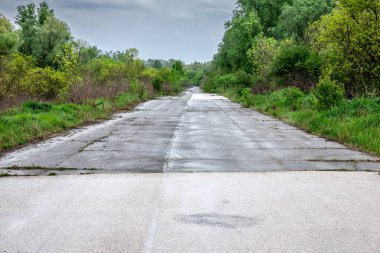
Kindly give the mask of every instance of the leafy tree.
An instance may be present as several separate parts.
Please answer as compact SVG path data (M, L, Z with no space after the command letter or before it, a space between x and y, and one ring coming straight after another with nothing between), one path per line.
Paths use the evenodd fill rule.
M55 56L59 53L64 44L71 40L71 34L67 25L54 16L54 11L50 9L45 1L40 3L37 9L33 3L31 3L25 6L23 5L17 7L18 11L18 15L16 17L16 22L20 27L20 34L22 42L19 49L20 52L26 55L31 55L36 58L38 65L42 67L47 66L53 66Z
M159 60L154 60L152 64L152 68L159 69L163 67L162 62Z
M278 19L277 25L273 29L273 33L279 38L293 38L299 41L299 40L303 39L305 31L309 24L319 19L323 15L332 11L332 7L327 0L293 0L293 4L286 4L282 6L281 10L281 14Z
M263 27L264 35L272 35L271 28L276 27L278 19L282 11L283 4L291 4L293 0L237 0L238 6L237 10L246 14L253 12L255 12L259 18Z
M44 24L49 16L54 16L54 10L50 9L48 5L44 0L43 2L41 2L38 9L37 10L37 15L38 23L40 26L44 25Z
M37 59L37 63L41 66L53 66L56 55L60 53L66 43L69 43L72 39L71 33L67 24L53 16L48 16L45 22L36 33L35 40L32 49L33 56Z
M226 30L222 42L219 46L219 52L215 55L214 60L215 65L222 71L227 72L231 71L244 70L248 72L252 69L251 63L247 57L247 53L249 49L252 45L253 39L262 32L262 27L259 19L255 12L251 12L246 15L235 12L232 20L226 23Z
M380 20L379 16L380 10L380 0L340 0L332 13L322 17L322 19L313 24L309 30L309 36L315 48L319 50L326 60L324 68L324 75L343 84L346 92L349 96L380 94Z
M15 50L15 49L18 44L18 38L17 33L13 31L13 27L9 20L5 18L5 16L4 15L0 13L0 57L6 55L8 55Z
M179 60L175 61L175 62L172 67L172 72L174 72L180 75L184 75L184 67L183 63Z
M34 3L31 3L25 6L22 5L17 7L18 13L16 17L16 22L20 27L21 28L20 32L22 43L20 46L19 51L24 54L27 55L32 55L33 47L33 46L35 42L35 37L37 30L37 22L36 11Z
M88 42L80 40L78 40L75 42L76 48L75 50L78 54L78 62L80 66L83 66L87 64L93 59L97 58L99 56L100 52L100 50L95 46L90 46Z

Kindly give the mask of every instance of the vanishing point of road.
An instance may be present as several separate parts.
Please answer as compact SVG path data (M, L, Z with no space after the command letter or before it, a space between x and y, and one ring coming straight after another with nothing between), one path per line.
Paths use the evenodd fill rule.
M0 178L0 252L380 252L380 167L379 158L350 149L342 145L307 133L273 118L240 106L221 96L203 93L197 88L193 88L176 97L165 97L143 103L132 112L117 114L112 120L74 130L68 133L5 155L0 159L0 173L18 176Z

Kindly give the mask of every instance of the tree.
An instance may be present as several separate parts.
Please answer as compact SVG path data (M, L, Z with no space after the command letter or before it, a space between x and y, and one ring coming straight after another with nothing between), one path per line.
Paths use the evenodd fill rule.
M283 5L281 9L281 14L278 19L277 25L273 29L273 34L278 38L287 38L291 37L298 41L302 40L304 36L306 28L313 22L319 19L323 15L332 11L332 6L325 0L293 0L293 5L287 4Z
M232 20L226 23L226 30L222 42L219 46L219 52L215 55L214 60L215 65L223 72L235 71L240 70L251 71L252 67L251 63L247 57L247 53L253 42L253 39L262 32L262 27L259 19L255 12L251 12L248 14L243 14L236 12L235 13Z
M311 26L308 32L314 47L322 53L325 57L324 75L344 85L345 90L350 97L359 95L380 94L380 15L380 0L340 0L332 13L323 17Z
M67 25L54 16L54 12L45 1L40 3L37 9L33 3L31 3L25 6L23 5L17 7L18 13L16 17L16 22L20 27L20 35L22 43L19 49L20 52L26 55L32 55L37 61L38 65L42 67L49 66L53 66L55 56L59 53L64 44L71 40L71 34Z
M43 2L41 2L37 11L38 24L41 26L44 24L49 16L54 16L54 10L50 9L48 5L44 0Z
M32 44L32 54L36 59L39 66L53 66L56 55L61 52L65 44L70 42L72 39L71 33L67 24L53 16L48 16L44 24L40 27L36 33L35 38L35 43Z
M17 7L18 13L16 17L16 22L20 27L20 35L22 42L19 49L20 52L26 55L32 55L34 40L35 40L35 36L37 29L37 22L35 6L33 3L31 3L25 6L22 5Z
M80 66L83 66L87 64L93 59L97 58L99 56L100 52L100 50L95 46L90 46L90 45L87 41L79 39L77 40L76 40L74 44L75 46L75 52L77 52L78 56L78 62Z
M18 38L17 33L13 31L13 27L9 20L5 18L5 16L4 15L0 13L0 56L8 55L15 50L15 49L18 44Z
M163 67L161 66L163 66L161 61L159 60L154 60L152 64L152 68L159 69Z
M179 60L175 61L175 62L172 67L172 71L180 75L184 75L184 67L183 63Z
M275 27L282 10L283 4L291 4L293 0L237 0L238 6L237 10L246 14L250 13L254 11L259 18L262 25L264 34L268 36L272 35L271 28Z

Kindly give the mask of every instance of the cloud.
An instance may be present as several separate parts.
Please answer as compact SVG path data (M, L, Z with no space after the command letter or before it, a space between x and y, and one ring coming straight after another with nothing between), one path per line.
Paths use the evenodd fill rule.
M66 8L75 9L85 9L89 10L94 9L96 10L101 9L113 9L136 10L151 10L155 5L153 0L110 0L106 1L96 0L59 0L59 5Z
M176 19L181 20L187 20L192 19L195 17L187 10L176 10L172 12L171 16Z
M198 9L204 9L205 13L213 17L220 18L227 17L231 12L235 5L235 1L231 0L200 0L198 3Z
M229 0L201 0L199 4L199 5L204 6L209 8L218 9L227 9L231 10L231 6L232 8L235 4L235 1Z

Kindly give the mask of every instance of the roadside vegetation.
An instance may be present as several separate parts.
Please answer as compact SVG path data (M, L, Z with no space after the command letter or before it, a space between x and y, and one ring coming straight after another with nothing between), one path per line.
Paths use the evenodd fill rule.
M238 0L231 20L226 23L226 29L223 40L202 85L205 91L221 93L244 105L285 120L309 131L372 153L380 155L380 21L380 0Z
M0 13L0 151L6 150L31 141L45 137L53 133L99 119L109 118L114 111L129 109L134 105L142 101L161 95L179 94L186 85L199 84L204 73L195 65L187 67L180 60L154 60L144 61L138 57L138 50L134 48L115 52L104 52L83 40L73 38L68 25L58 18L46 2L42 2L37 6L33 3L17 7L18 13L15 19L16 29L4 15Z

